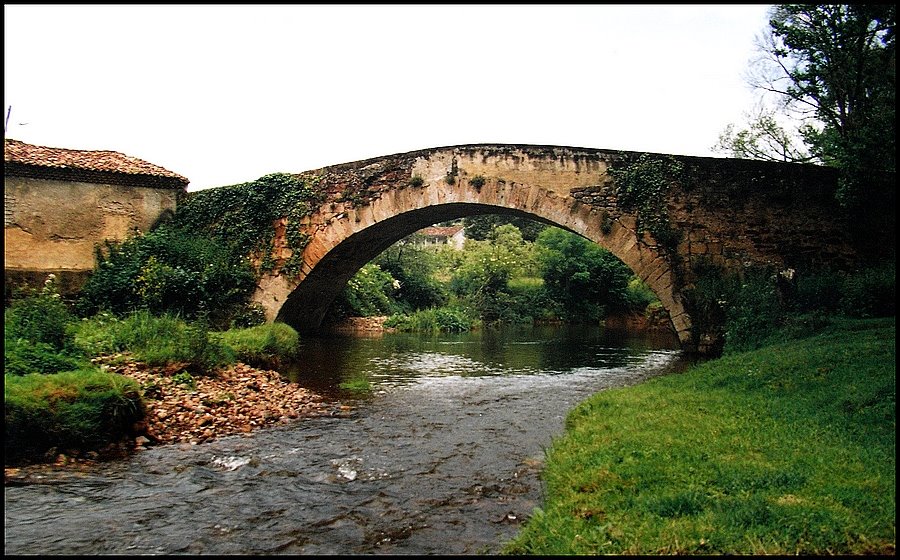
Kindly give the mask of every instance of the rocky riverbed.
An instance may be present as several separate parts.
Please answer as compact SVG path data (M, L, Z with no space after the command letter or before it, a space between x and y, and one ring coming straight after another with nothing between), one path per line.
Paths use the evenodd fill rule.
M145 419L134 427L132 435L99 451L50 449L45 458L47 462L16 468L5 468L5 484L41 482L48 470L84 471L97 461L122 457L150 446L166 444L197 445L224 436L251 432L255 429L320 416L350 416L353 408L338 402L329 401L307 389L286 380L276 371L256 368L240 363L206 375L190 375L178 364L165 367L149 367L137 362L115 363L105 358L99 366L135 380L141 385L146 411Z

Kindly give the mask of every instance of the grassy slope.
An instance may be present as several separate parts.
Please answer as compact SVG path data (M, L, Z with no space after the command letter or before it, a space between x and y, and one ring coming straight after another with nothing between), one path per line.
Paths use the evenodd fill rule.
M550 449L545 473L546 508L537 510L506 552L522 554L764 554L895 553L895 325L893 319L842 322L814 337L726 357L696 367L683 374L659 378L636 387L598 393L570 413L566 433Z

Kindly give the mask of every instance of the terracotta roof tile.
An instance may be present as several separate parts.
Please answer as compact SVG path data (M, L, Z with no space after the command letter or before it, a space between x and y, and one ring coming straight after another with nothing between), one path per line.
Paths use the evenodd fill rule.
M455 226L443 227L435 226L422 229L417 232L422 235L444 237L451 237L463 229L463 226Z
M188 179L164 168L134 157L113 151L90 151L47 147L34 145L12 139L5 139L4 153L5 165L24 166L31 166L50 169L107 173L135 176L147 176L167 179L174 185L183 187L190 183Z

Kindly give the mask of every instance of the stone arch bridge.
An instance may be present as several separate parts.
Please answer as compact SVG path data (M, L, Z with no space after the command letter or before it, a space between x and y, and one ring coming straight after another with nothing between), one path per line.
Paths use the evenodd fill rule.
M317 178L327 193L325 202L300 224L310 240L304 250L299 272L289 276L276 271L262 276L253 299L265 308L268 320L284 321L305 334L317 332L330 305L357 270L398 240L434 223L480 214L502 213L528 217L580 234L615 254L658 295L685 350L698 350L704 327L696 324L684 293L693 286L695 267L702 262L733 271L757 263L780 269L812 265L849 266L858 257L835 201L836 175L833 170L817 166L728 159L647 154L657 158L671 158L683 164L682 179L672 184L663 200L672 226L681 233L675 254L669 254L647 233L638 233L636 212L619 206L611 169L628 165L642 154L631 152L551 146L482 144L437 148L381 157L304 172L298 175ZM292 255L284 237L285 221L276 222L275 262L284 262Z

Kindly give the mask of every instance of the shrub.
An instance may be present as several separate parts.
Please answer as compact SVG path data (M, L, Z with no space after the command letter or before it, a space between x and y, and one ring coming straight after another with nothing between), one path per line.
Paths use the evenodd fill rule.
M791 306L793 310L803 313L815 310L834 313L840 309L843 295L843 279L838 272L822 271L814 274L798 274L794 299Z
M895 315L895 287L896 273L895 262L891 261L868 268L849 275L845 280L841 308L847 315L857 317L886 317Z
M255 287L255 274L248 261L237 258L223 245L213 240L164 226L154 231L133 237L120 243L107 242L96 250L97 266L80 293L76 308L82 316L89 316L103 310L121 315L140 309L146 309L155 314L171 313L192 319L205 317L214 325L229 326L232 316L242 310Z
M546 228L538 237L536 244L539 250L542 275L549 298L559 303L568 318L593 322L601 320L605 309L623 309L629 306L628 284L633 275L629 268L610 252L582 237L557 228Z
M397 284L394 278L377 264L369 263L362 267L351 279L333 306L334 313L339 316L373 316L389 314L396 311L395 304L391 296L397 288Z
M695 322L725 334L724 353L751 350L778 339L797 339L820 332L838 316L865 317L893 316L895 312L895 264L891 261L849 273L824 270L798 273L794 287L778 292L776 276L766 266L744 270L743 280L734 275L727 275L708 267L700 267L694 288L685 294Z
M626 307L631 310L638 311L646 311L648 306L655 303L659 303L657 296L646 284L637 277L633 277L627 284L626 295Z
M49 344L41 342L34 343L23 339L6 340L4 351L4 366L6 374L21 375L34 373L43 374L49 374L61 371L74 370L90 365L86 359L65 354L58 351Z
M252 302L236 309L232 317L230 328L248 328L260 325L265 324L266 320L265 310L262 305L256 302Z
M451 250L442 253L424 248L405 239L388 248L372 262L396 280L393 290L387 293L396 303L398 308L393 311L411 311L431 307L438 307L447 303L448 295L442 284L433 277L433 273L437 270L439 261L446 258Z
M72 448L85 449L97 447L122 438L129 433L133 424L143 418L145 413L140 397L140 388L136 382L126 377L101 371L95 367L49 375L30 374L22 376L5 375L4 397L5 403L5 464L11 464L41 455L51 448Z
M55 276L51 274L42 290L36 293L28 293L23 297L12 302L10 308L5 311L4 322L4 334L5 341L20 339L36 343L45 343L58 352L70 347L73 339L69 327L75 320L57 291L55 284Z
M775 290L775 285L767 271L748 271L744 281L731 297L726 313L726 337L725 352L743 351L758 348L778 330L781 324L783 312Z
M27 292L12 302L4 317L4 358L5 374L22 375L33 373L46 374L76 369L89 365L84 357L77 350L74 344L73 327L76 320L62 301L56 289L55 277L51 274L40 292Z

